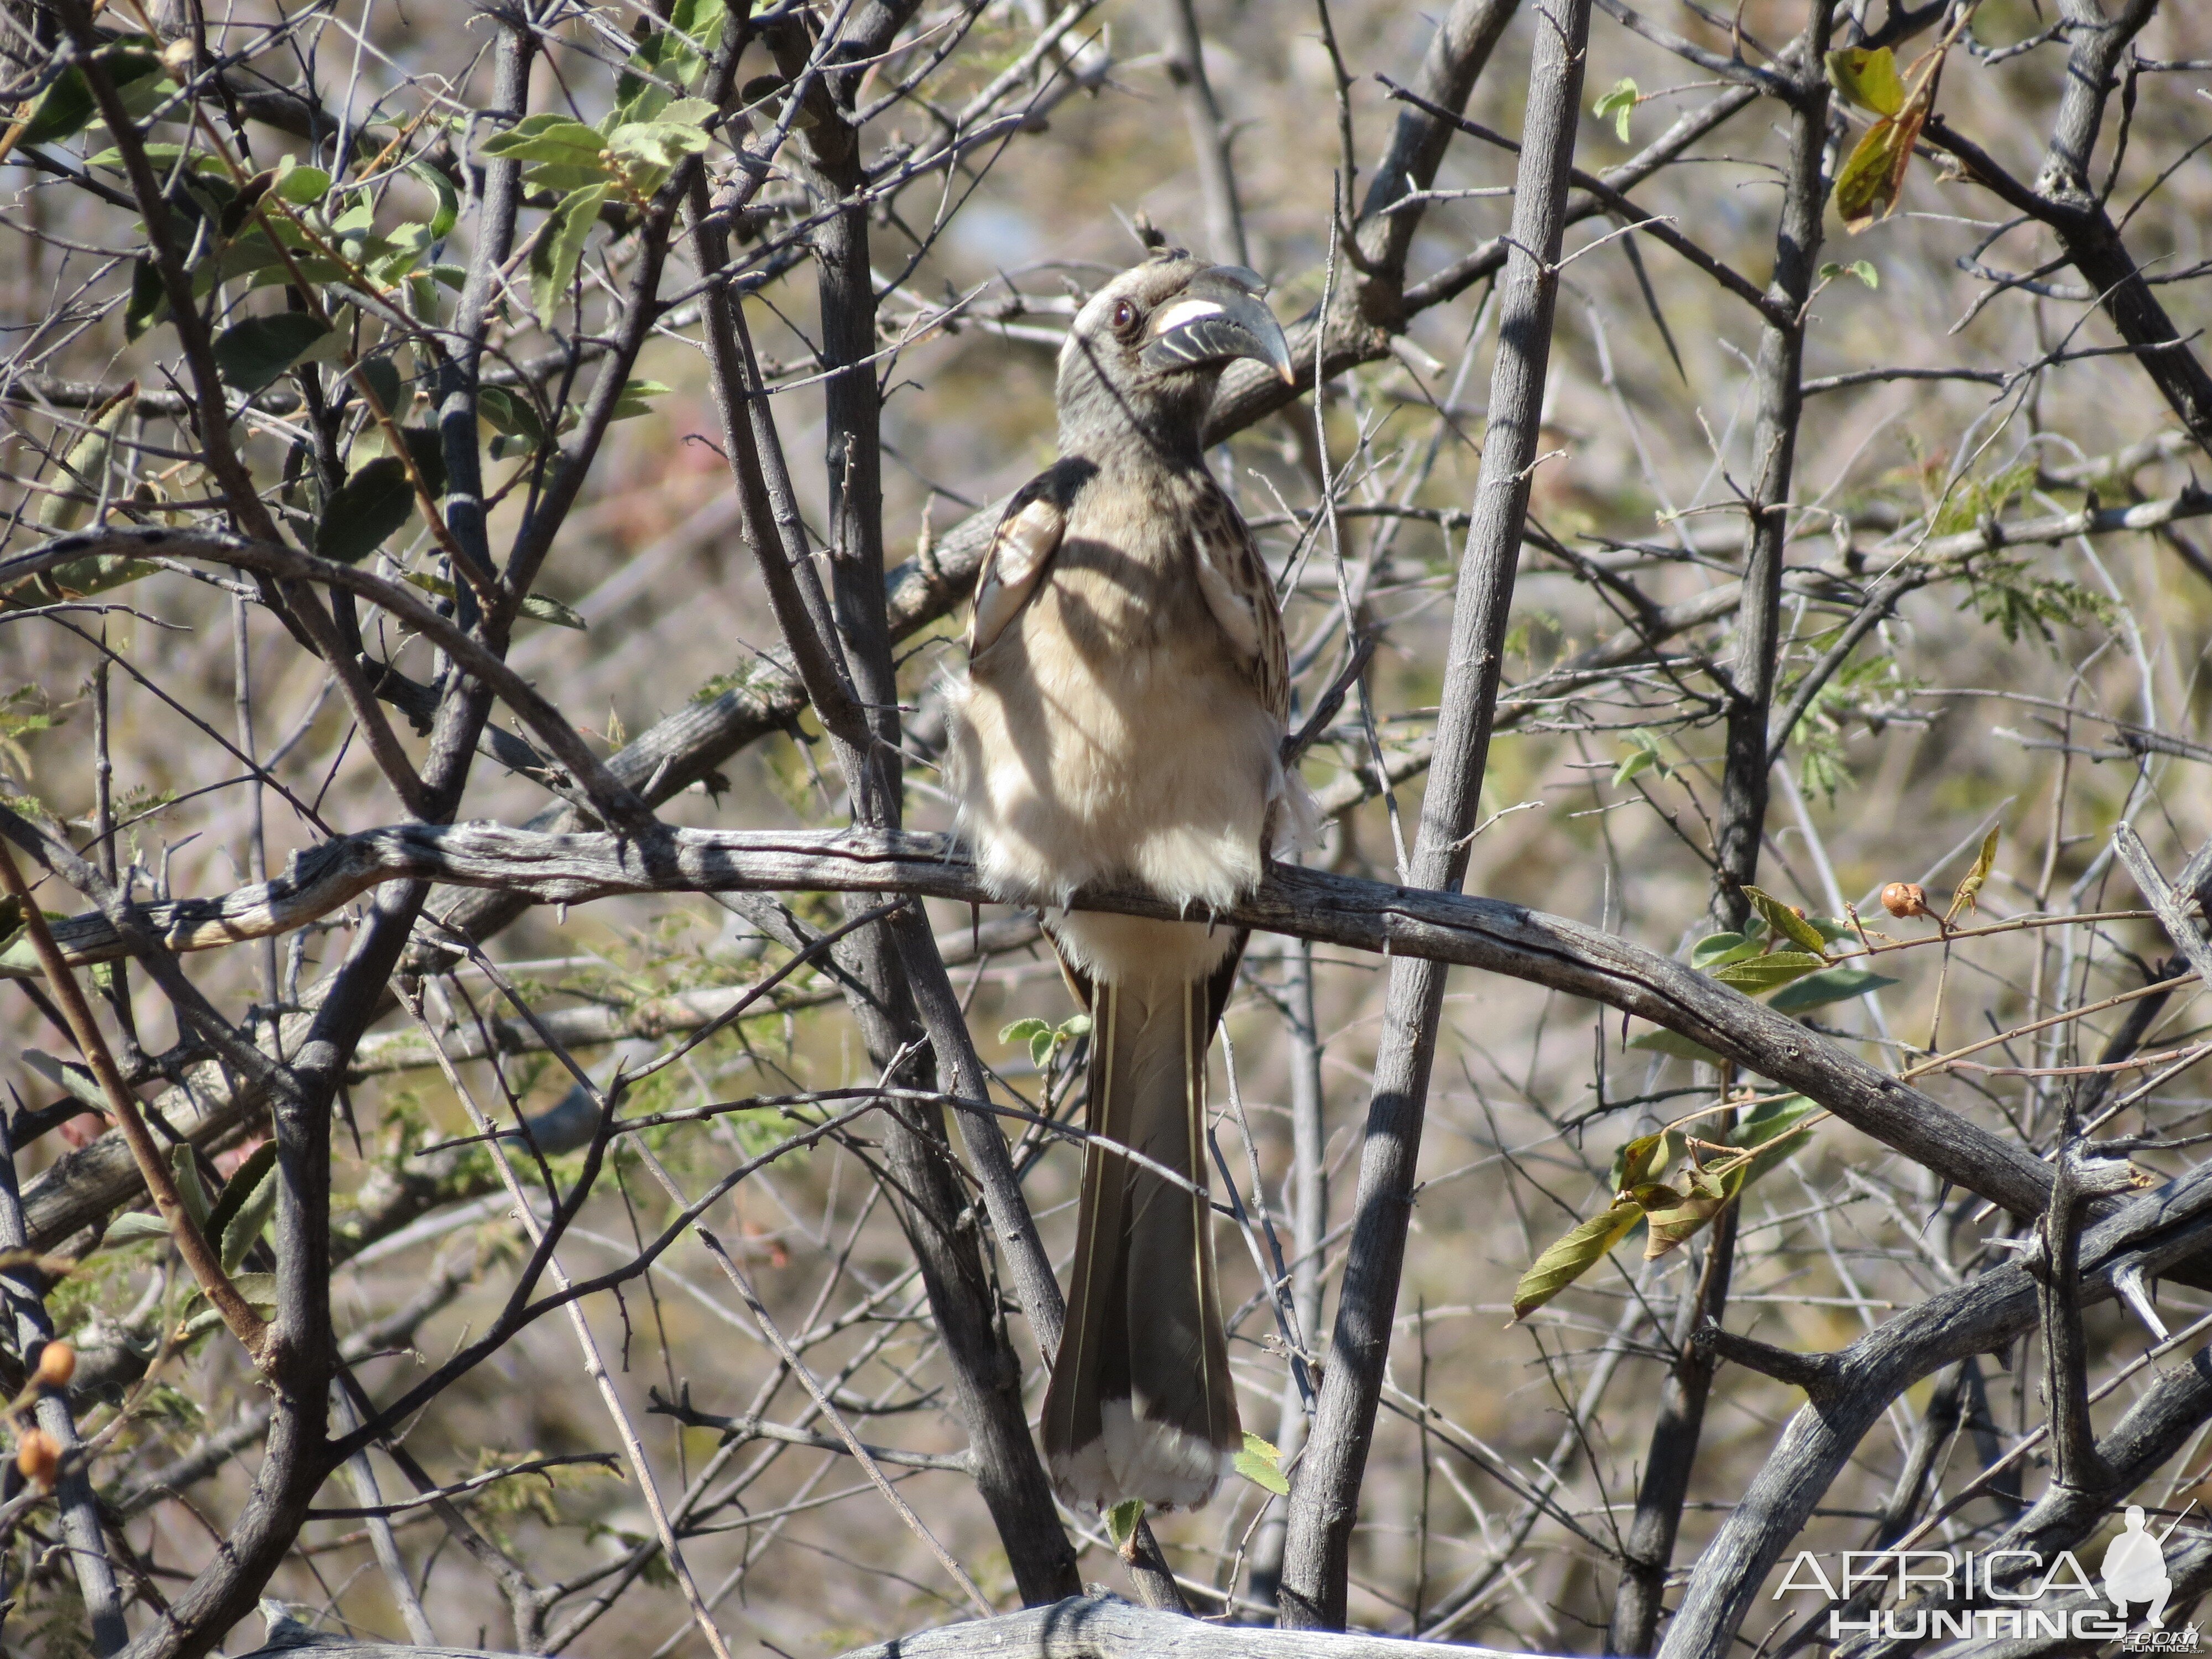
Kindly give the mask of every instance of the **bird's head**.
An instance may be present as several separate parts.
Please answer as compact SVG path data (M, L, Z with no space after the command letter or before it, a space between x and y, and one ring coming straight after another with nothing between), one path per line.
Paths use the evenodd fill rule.
M1223 369L1233 360L1248 357L1268 364L1288 382L1296 379L1291 352L1281 327L1264 301L1266 281L1245 267L1208 264L1180 249L1159 248L1142 264L1113 278L1082 307L1060 355L1056 393L1062 453L1077 453L1138 436L1179 455L1198 453L1204 420Z

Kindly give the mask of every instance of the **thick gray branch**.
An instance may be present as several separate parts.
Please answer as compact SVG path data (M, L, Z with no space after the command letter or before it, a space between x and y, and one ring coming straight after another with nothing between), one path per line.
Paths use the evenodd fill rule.
M1753 1606L1767 1571L1800 1532L1863 1437L1883 1415L1890 1401L1922 1376L1968 1356L1996 1351L2033 1326L2038 1316L2037 1281L2025 1266L2014 1262L1929 1298L1835 1353L1828 1380L1790 1421L1745 1493L1700 1557L1659 1650L1661 1659L1703 1659L1728 1651L1732 1637ZM2080 1301L2092 1304L2114 1295L2114 1274L2128 1267L2154 1275L2201 1250L2212 1228L2212 1169L2201 1170L2143 1196L2085 1232L2081 1242Z
M1542 0L1536 9L1527 112L1511 226L1515 251L1501 294L1498 349L1487 406L1489 418L1450 629L1432 778L1425 793L1412 866L1413 881L1443 897L1463 879L1502 680L1504 643L1537 451L1588 30L1589 0ZM1394 962L1364 1134L1345 1274L1313 1431L1291 1492L1278 1607L1289 1628L1340 1628L1345 1621L1352 1529L1392 1334L1445 974L1440 960Z
M1103 1595L1090 1595L990 1620L942 1627L851 1651L843 1659L1407 1659L1445 1652L1462 1659L1532 1659L1490 1647L1438 1645L1374 1636L1281 1632L1214 1625L1139 1607ZM274 1659L295 1652L314 1659L507 1659L506 1656L471 1650L404 1647L323 1635L272 1611L270 1643L245 1659Z
M1796 1022L1662 955L1593 927L1494 899L1391 885L1313 870L1277 865L1253 896L1220 915L1223 922L1358 949L1485 969L1597 1001L1666 1026L1809 1098L1952 1182L2024 1216L2039 1213L2048 1200L2051 1172L2032 1152L1991 1133ZM481 823L391 826L336 840L298 859L283 877L215 899L143 908L144 923L173 949L205 948L301 927L384 882L401 878L521 892L534 902L573 904L623 894L798 890L911 893L966 902L991 902L968 861L943 838L919 834L665 830L643 840L608 835L547 836ZM79 962L115 959L123 947L103 916L88 915L54 924L55 937ZM1174 920L1176 911L1146 893L1116 890L1081 894L1080 907ZM46 1248L44 1198L50 1174L26 1194L35 1240ZM105 1202L122 1202L135 1188L114 1187Z

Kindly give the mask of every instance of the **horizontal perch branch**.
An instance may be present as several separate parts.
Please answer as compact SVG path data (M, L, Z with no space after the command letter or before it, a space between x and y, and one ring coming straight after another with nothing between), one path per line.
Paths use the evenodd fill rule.
M1489 1647L1447 1645L1362 1634L1292 1632L1220 1626L1092 1594L992 1619L940 1627L850 1652L843 1659L1415 1659L1415 1656L1458 1655L1462 1659L1536 1659ZM328 1635L296 1622L272 1602L263 1603L270 1624L268 1644L246 1659L278 1659L279 1655L304 1654L314 1659L509 1659L505 1655L475 1650L403 1646Z
M1483 969L1605 1004L1668 1028L1806 1097L1942 1177L2016 1214L2034 1214L2047 1198L2051 1172L2031 1152L1987 1131L1792 1019L1654 951L1594 927L1498 900L1405 888L1299 867L1276 866L1252 897L1218 915L1220 922L1328 943ZM525 895L537 902L575 903L624 894L799 890L909 893L971 903L993 900L957 847L938 836L878 832L749 832L659 830L641 838L601 834L549 835L478 822L385 827L337 839L297 856L284 876L216 898L144 907L144 923L174 951L204 949L300 928L386 880L409 878ZM113 960L125 949L105 918L88 915L54 925L54 937L75 963ZM1178 913L1148 894L1128 890L1085 891L1079 907L1166 919Z

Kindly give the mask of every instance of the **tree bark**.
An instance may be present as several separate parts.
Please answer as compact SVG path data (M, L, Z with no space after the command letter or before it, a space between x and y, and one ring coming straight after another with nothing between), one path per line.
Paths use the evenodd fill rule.
M1589 0L1547 0L1537 7L1528 106L1511 225L1516 250L1508 267L1480 471L1451 627L1436 754L1412 864L1415 885L1455 890L1465 871L1502 674L1504 643L1537 445L1588 28ZM1400 960L1392 966L1338 1312L1309 1449L1293 1484L1278 1605L1283 1625L1292 1629L1339 1629L1345 1621L1352 1536L1395 1312L1445 971L1438 963Z

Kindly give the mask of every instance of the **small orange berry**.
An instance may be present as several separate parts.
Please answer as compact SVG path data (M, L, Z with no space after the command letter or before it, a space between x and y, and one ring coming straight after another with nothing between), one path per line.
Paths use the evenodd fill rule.
M1923 888L1917 883L1893 882L1884 885L1880 896L1880 901L1887 911L1894 917L1902 918L1929 914Z
M61 1458L61 1447L54 1437L41 1429L33 1427L23 1431L20 1439L16 1460L18 1468L27 1480L42 1492L50 1492L54 1486Z
M45 1387L57 1389L65 1387L73 1376L77 1358L73 1346L66 1341L57 1339L48 1341L43 1348L34 1376L35 1382Z

